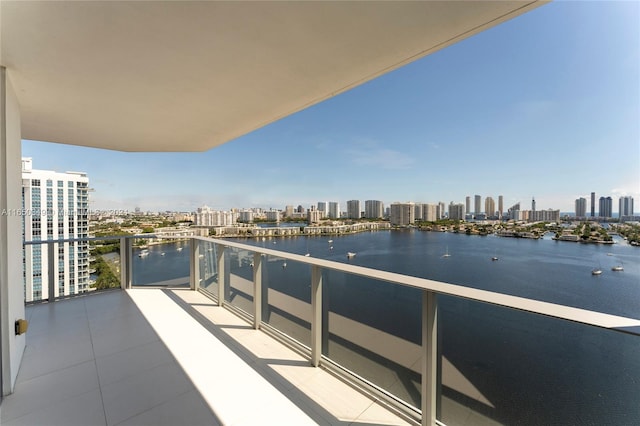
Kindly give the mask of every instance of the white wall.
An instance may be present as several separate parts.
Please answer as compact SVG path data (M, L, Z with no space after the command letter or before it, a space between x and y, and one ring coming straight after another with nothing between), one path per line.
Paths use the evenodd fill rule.
M0 304L0 321L2 329L2 357L3 395L11 393L14 387L25 346L25 335L15 337L14 324L17 319L25 318L22 275L22 249L21 218L17 213L21 208L21 142L19 105L5 68L0 66Z

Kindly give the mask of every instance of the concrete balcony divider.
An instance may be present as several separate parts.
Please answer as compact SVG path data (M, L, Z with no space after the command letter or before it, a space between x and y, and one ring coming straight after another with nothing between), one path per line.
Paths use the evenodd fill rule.
M212 297L217 304L239 312L251 322L254 328L273 333L306 353L312 366L321 366L337 371L342 377L350 378L364 391L379 396L406 416L423 425L442 424L442 382L443 372L464 385L446 384L457 394L465 393L462 400L470 400L470 410L477 403L489 410L496 408L473 384L463 371L459 371L441 354L440 297L481 306L494 306L507 311L519 311L537 318L545 318L589 329L600 329L610 333L636 337L640 328L640 320L591 311L368 268L273 250L237 242L200 237L190 237L189 282L191 290L200 291ZM379 290L379 299L369 311L392 301L384 299L399 289L409 289L409 303L419 309L418 322L387 328L400 330L399 334L379 328L380 319L363 316L362 320L350 313L349 305L375 303L364 298L345 300L330 291L349 286L364 286L365 294ZM25 245L45 245L48 253L48 280L49 302L55 301L57 246L68 242L102 240L119 240L121 289L130 289L133 284L133 240L142 236L25 242ZM385 388L388 374L402 376L407 394L396 395L396 387ZM354 361L355 369L350 369L340 363L351 358L366 361L361 365ZM289 288L283 288L283 278L290 271L295 275ZM418 328L418 335L413 335L401 327Z

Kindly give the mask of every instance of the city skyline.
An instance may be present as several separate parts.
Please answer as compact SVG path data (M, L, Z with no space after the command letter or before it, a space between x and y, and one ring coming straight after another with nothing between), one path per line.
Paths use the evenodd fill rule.
M126 153L29 141L23 142L23 156L34 158L34 168L59 171L82 170L92 177L91 209L127 209L192 211L205 204L220 210L236 207L284 208L287 204L310 206L322 200L339 202L343 209L349 199L380 200L384 202L465 203L465 196L504 197L505 208L519 202L527 206L535 194L536 210L557 209L563 212L573 212L575 199L612 196L616 209L619 196L630 196L640 200L638 151L640 103L637 88L640 62L639 33L636 19L640 6L634 3L551 3L324 102L204 153Z

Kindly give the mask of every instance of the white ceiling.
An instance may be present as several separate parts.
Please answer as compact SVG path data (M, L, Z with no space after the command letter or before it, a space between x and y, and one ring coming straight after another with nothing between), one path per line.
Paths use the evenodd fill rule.
M204 151L363 83L371 79L545 3L540 1L312 2L269 2L109 1L66 2L4 1L0 2L1 65L7 68L21 107L22 138L127 151Z

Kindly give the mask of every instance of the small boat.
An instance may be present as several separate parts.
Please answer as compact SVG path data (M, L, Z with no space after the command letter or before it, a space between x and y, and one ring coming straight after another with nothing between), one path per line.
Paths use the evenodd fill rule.
M329 245L330 244L333 243L333 240L328 240Z
M303 256L308 257L310 256L310 253L307 253Z
M607 253L607 256L613 256L613 253Z
M149 251L145 249L146 250L142 250L138 255L138 257L142 258L147 256L149 255Z
M333 250L333 246L329 246L331 247L328 249Z
M616 265L611 268L612 271L623 271L624 269L622 265Z
M178 247L177 250L179 252L181 252L183 249L183 247Z
M493 261L496 261L500 259L496 256L494 256L490 259Z
M592 275L600 275L602 274L602 270L600 268L596 268L591 271Z
M354 252L348 252L347 254L347 258L352 258L356 256L356 253Z
M286 260L282 265L282 268L286 268L287 266Z
M162 251L161 256L165 256L165 252L163 252Z
M448 258L446 257L451 257L451 256L448 251L448 247L447 245L446 252L442 257Z

